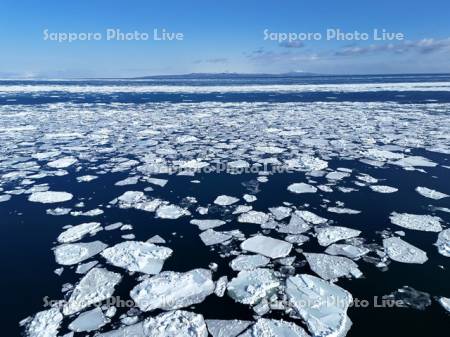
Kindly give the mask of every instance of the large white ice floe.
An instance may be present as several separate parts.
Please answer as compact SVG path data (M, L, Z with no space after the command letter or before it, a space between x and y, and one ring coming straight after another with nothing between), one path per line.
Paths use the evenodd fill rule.
M179 310L162 313L154 317L150 317L144 321L143 326L144 333L143 337L208 337L208 332L206 324L202 315L191 312Z
M352 259L357 259L365 255L371 251L368 248L357 246L346 244L333 244L329 246L328 246L326 250L325 251L326 254L333 255L338 255L345 256Z
M393 187L385 185L371 185L370 188L374 191L380 193L388 194L390 193L394 193L398 191L398 188Z
M317 253L304 253L304 255L312 271L313 271L322 278L326 280L330 280L345 276L361 277L362 273L359 269L357 264L353 261L345 257L341 256L333 256L325 254Z
M304 210L299 210L301 211L297 211L294 213L303 219L303 220L307 222L315 225L327 223L328 219L321 217L312 212Z
M213 337L236 337L242 332L250 325L254 322L249 321L235 320L229 320L207 319L206 322L208 330Z
M132 272L139 272L149 274L158 274L161 270L166 259L170 257L173 251L169 248L156 245L148 242L132 241L126 241L115 245L115 246L105 249L101 254L108 262L118 267L124 268Z
M176 205L161 205L156 211L156 216L163 219L177 219L183 216L186 216L191 214L188 210Z
M238 337L309 337L309 334L301 327L294 323L281 320L260 318L255 324L242 334Z
M397 237L392 237L383 240L383 245L387 254L392 260L403 263L412 263L421 264L425 263L428 259L426 253L420 249L412 245Z
M361 231L345 227L339 226L330 226L328 227L318 227L315 229L317 236L318 241L321 246L327 246L335 242L355 237L359 235Z
M351 322L347 314L347 310L353 299L349 292L338 286L314 276L304 274L289 277L286 282L286 293L292 306L307 324L309 330L313 336L330 337L344 337L351 326Z
M450 298L444 297L440 297L438 300L439 304L448 312L450 313Z
M402 213L392 212L390 216L391 222L396 225L408 229L431 232L438 232L442 231L441 223L442 219L436 216L426 215L411 214L407 213Z
M64 157L50 162L46 164L50 167L59 169L66 168L76 163L77 161L78 160L74 157Z
M203 230L215 228L223 225L226 223L225 221L217 219L192 219L190 222L190 223L199 227L199 229L203 231Z
M164 272L143 281L137 285L131 290L130 295L140 309L144 311L149 311L157 309L171 310L185 307L202 302L208 296L214 292L215 287L210 270L204 269L195 269L184 273L169 271Z
M290 192L298 194L305 193L315 193L317 192L317 188L311 185L304 183L296 183L289 185L288 188L287 188Z
M225 195L219 195L214 201L214 203L220 206L228 206L233 204L239 201L239 199L237 198Z
M42 192L35 192L30 195L28 199L30 202L47 203L56 203L69 201L73 198L72 194L67 192L49 191L46 191Z
M393 164L401 166L406 168L411 167L435 167L437 164L426 158L419 156L410 156L401 159L397 161L392 162Z
M418 186L415 190L421 195L428 198L435 200L439 200L448 197L449 195L443 193L426 187Z
M438 238L435 244L438 248L438 252L444 256L449 257L450 257L450 228L446 229L439 233Z
M269 219L269 215L263 212L255 211L251 210L251 211L241 214L238 218L238 222L245 223L250 223L262 225L266 223Z
M212 229L208 229L200 234L200 238L203 242L204 244L208 246L222 243L231 239L233 235L226 233L215 231Z
M52 308L47 310L36 313L29 323L26 328L27 336L32 337L56 337L61 323L63 319L63 316L60 311L56 308Z
M279 258L283 257L288 256L292 248L292 244L285 241L261 235L257 235L248 239L241 243L241 249L266 256L270 258Z
M91 222L87 223L83 223L69 228L60 234L57 239L59 243L68 243L80 240L80 239L89 234L92 235L102 230L101 224L97 222Z
M245 304L252 305L256 304L263 299L268 297L275 293L281 282L276 278L274 273L272 270L268 269L257 268L250 271L244 270L239 272L238 275L229 282L227 288L228 295L236 301Z
M121 275L102 268L93 268L84 276L75 288L70 296L69 300L63 308L63 313L66 315L70 315L86 308L93 304L100 302L111 297L114 292L115 287L121 280Z
M263 267L267 265L270 261L270 259L264 256L260 255L256 254L258 255L241 255L237 257L230 262L230 267L234 270L236 271L249 270L255 269L259 267Z
M109 321L100 308L97 307L93 309L82 313L74 320L69 324L69 329L76 332L88 332L96 330L108 323Z
M91 242L85 243L80 243L64 244L56 247L54 251L55 257L57 263L63 265L71 265L76 264L85 260L97 254L105 249L107 245L100 241L95 241Z

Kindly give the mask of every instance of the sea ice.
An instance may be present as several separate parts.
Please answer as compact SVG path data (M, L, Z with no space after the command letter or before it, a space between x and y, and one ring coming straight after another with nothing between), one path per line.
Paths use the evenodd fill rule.
M241 214L238 218L238 222L243 223L249 223L262 225L266 223L269 219L269 215L263 212L255 211L252 210L248 212Z
M426 253L423 251L397 237L392 237L383 240L383 245L388 255L392 260L403 263L414 263L421 264L425 263L428 259Z
M100 241L94 241L87 243L82 243L64 244L56 247L54 251L55 257L57 263L63 265L71 265L76 264L85 260L97 254L103 250L108 246Z
M321 217L317 215L312 212L304 210L299 210L301 211L296 211L295 214L296 214L302 218L303 220L307 222L315 225L327 223L325 222L329 221L325 218Z
M321 246L327 246L335 242L355 237L359 235L361 231L345 227L339 226L330 226L328 227L318 227L315 229L317 236L318 241Z
M141 336L150 337L208 337L208 332L206 324L202 315L186 311L177 310L163 313L160 314L155 317L151 317L145 320L143 324L144 334Z
M215 228L221 226L225 224L226 222L221 220L215 219L192 219L190 222L191 224L196 225L200 228L199 229L203 231L203 230Z
M352 301L352 296L349 292L338 286L314 276L305 274L298 275L289 277L286 282L286 293L290 302L294 308L306 323L313 336L334 337L344 337L352 324L346 313L348 308Z
M251 321L233 320L223 320L211 319L206 321L207 327L212 337L236 337L248 327L252 323Z
M432 232L438 232L442 231L441 218L437 217L437 216L413 214L392 212L390 216L390 219L392 223L398 226L408 229L423 231Z
M46 164L50 167L59 169L66 168L76 163L77 161L78 160L74 157L64 157L50 162Z
M424 187L423 187L420 186L415 189L419 194L423 196L431 199L438 200L448 197L448 195L438 191Z
M450 228L448 228L439 233L437 241L435 244L438 248L438 252L444 256L449 257L450 257Z
M364 247L360 247L352 245L346 244L331 244L325 251L325 253L331 255L338 255L345 256L352 259L357 259L364 255L365 255L370 252L370 250Z
M245 304L252 305L256 304L261 300L268 297L277 291L280 282L275 276L273 271L268 269L254 269L250 271L244 270L239 272L238 275L229 282L227 288L229 296L238 302Z
M65 192L49 191L45 191L43 192L36 192L31 194L28 199L31 202L48 203L52 203L65 202L70 200L74 197L71 193Z
M245 332L238 337L309 337L309 333L306 333L304 329L294 323L281 320L260 318L254 325Z
M109 321L105 316L100 308L96 307L97 308L82 313L74 320L69 324L69 329L76 332L89 332L98 329L108 323Z
M101 254L108 262L118 267L124 268L132 272L139 272L149 274L158 274L161 270L166 259L170 257L173 251L169 248L158 246L152 243L136 241L125 241L127 242L122 242L104 250Z
M269 237L261 235L257 235L248 239L241 243L241 249L266 256L270 258L278 258L288 256L292 248L292 244L285 241L276 239Z
M214 201L215 204L222 206L228 206L233 204L239 201L239 199L237 198L225 195L219 195Z
M345 257L339 256L333 256L325 254L317 253L303 253L311 269L322 278L326 280L330 280L338 278L344 276L349 276L351 275L358 278L362 276L361 272L358 268L357 264L351 260Z
M250 270L255 269L259 267L263 267L267 265L270 261L270 259L264 256L260 255L241 255L233 259L230 263L230 267L235 271Z
M98 232L102 230L101 224L97 222L91 222L87 223L83 223L69 228L63 232L58 236L57 241L61 243L68 243L80 240L82 238L88 234L93 235Z
M443 308L448 312L450 313L450 298L442 297L440 297L438 301Z
M287 188L290 192L298 194L305 193L315 193L317 192L317 188L311 185L304 183L296 183L289 185L288 188Z
M394 187L383 185L371 185L370 188L375 192L388 194L386 193L393 193L398 191L398 189Z
M70 296L69 300L63 308L64 315L70 315L82 310L93 304L100 302L112 296L115 287L121 280L121 275L102 268L93 268L84 276L75 288Z
M131 290L130 295L138 307L143 311L150 311L156 309L171 310L189 306L193 304L201 303L208 296L214 292L215 287L210 270L204 269L196 269L183 273L168 271L164 272L143 281L137 285Z
M180 207L176 205L163 205L156 209L156 216L163 219L177 219L183 216L191 215L190 214L190 212L186 209Z
M231 239L232 237L231 235L220 232L215 231L212 229L208 229L200 234L200 238L206 246L208 246L217 244L222 243Z
M56 337L61 323L63 319L63 316L60 311L56 308L52 308L47 310L39 312L33 317L31 321L28 325L26 329L28 337Z

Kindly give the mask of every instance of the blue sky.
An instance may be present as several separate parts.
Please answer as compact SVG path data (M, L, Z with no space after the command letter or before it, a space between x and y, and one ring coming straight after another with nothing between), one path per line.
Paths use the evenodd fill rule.
M306 1L300 0L270 1L259 0L159 1L106 1L102 0L54 1L1 0L0 5L0 77L118 77L199 72L218 72L273 73L300 71L333 74L439 72L450 72L450 2L446 0L353 1ZM181 32L184 36L182 41L107 41L105 37L107 28L116 28L124 32L138 31L153 34L153 29L165 29L170 32ZM274 33L321 33L322 39L315 41L297 41L290 43L264 40L264 29ZM102 33L102 40L62 42L44 40L44 29L51 33ZM368 41L335 41L326 39L326 29L339 29L343 32L357 31L370 34ZM381 29L405 34L405 41L373 41L373 29Z

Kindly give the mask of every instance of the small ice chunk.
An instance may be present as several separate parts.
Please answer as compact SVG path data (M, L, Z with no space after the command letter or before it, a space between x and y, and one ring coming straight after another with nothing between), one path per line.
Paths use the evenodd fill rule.
M398 191L398 189L397 188L385 185L371 185L370 188L375 192L388 194L386 193L393 193Z
M124 186L137 184L139 180L139 177L128 177L128 178L118 181L113 185L117 186Z
M207 327L212 337L236 337L242 333L252 323L251 321L233 320L222 320L212 319L210 320L206 320Z
M180 308L203 302L205 298L214 292L215 287L210 270L204 269L196 269L183 273L168 271L162 273L145 280L137 285L131 290L130 295L138 307L143 311L150 311L156 309L171 310Z
M431 232L438 232L442 231L441 223L442 219L436 216L427 215L423 215L403 213L392 212L390 216L391 222L396 225L408 229Z
M359 235L361 231L345 227L339 226L330 226L328 227L319 227L315 229L317 236L318 241L321 246L327 246L335 242L355 237Z
M164 179L156 178L146 178L145 180L149 183L155 185L162 187L163 187L167 184L168 180Z
M309 337L309 334L302 328L294 323L281 320L260 318L255 324L240 336L241 337L293 337Z
M295 214L296 214L302 218L303 220L307 222L315 225L327 223L328 219L321 217L312 212L304 210L299 210L301 211L296 211Z
M438 252L444 256L449 257L450 257L450 228L446 229L439 233L437 241L435 244L438 248Z
M347 310L353 300L352 296L349 292L338 286L314 276L305 274L298 275L289 277L286 282L286 293L290 302L294 308L306 323L310 332L315 336L340 337L344 337L351 325L351 321L347 315Z
M257 235L248 239L241 243L241 249L266 256L270 258L279 258L288 256L292 248L292 244L285 241L261 235Z
M228 278L227 276L223 276L219 278L216 283L214 293L219 297L223 297L225 293L227 286L228 282Z
M443 193L435 190L420 186L415 189L419 194L423 196L434 200L439 200L448 197L449 195Z
M144 330L144 334L140 335L128 335L131 336L166 337L208 337L208 332L206 324L202 315L186 311L177 310L164 313L162 313L155 317L151 317L145 320L143 326Z
M160 272L166 259L170 257L173 251L169 248L158 246L148 242L132 241L125 241L127 242L122 242L104 250L101 254L108 262L118 267L124 268L132 272L139 272L154 275Z
M166 240L161 237L162 236L156 235L147 240L147 242L155 244L165 244L166 242Z
M233 259L230 263L230 267L235 271L250 270L255 269L259 267L263 267L267 265L270 261L270 259L264 256L260 255L241 255Z
M333 171L333 172L328 173L325 177L326 179L335 181L340 180L349 176L350 176L350 174L346 172Z
M156 211L156 216L163 219L177 219L183 216L190 215L190 212L186 209L180 207L176 205L161 205Z
M324 252L330 255L338 255L345 256L352 259L357 259L364 255L365 255L370 252L370 250L364 247L360 247L352 245L346 244L331 244Z
M278 207L275 207L269 208L269 210L273 215L277 221L279 221L291 215L292 209L288 207L282 206Z
M388 255L392 260L403 263L414 263L421 264L425 263L428 259L426 253L418 248L412 245L397 237L392 237L383 240L383 245Z
M78 160L74 157L64 157L50 162L46 164L50 167L59 169L66 168L76 163L77 161Z
M248 194L244 194L243 198L246 202L250 203L256 201L257 199L257 197L253 195Z
M232 237L231 235L220 232L215 231L212 229L208 229L200 234L200 238L206 246L208 246L222 243L231 239Z
M316 253L303 253L311 269L322 278L326 280L330 280L338 278L344 276L349 276L351 275L358 278L362 276L362 272L358 269L358 265L353 261L345 257L337 256L331 256L326 254Z
M238 222L243 223L249 223L262 225L266 223L269 219L269 215L263 212L261 212L252 210L248 212L241 214L238 218Z
M108 323L109 321L102 312L101 308L98 307L91 310L82 313L73 321L69 325L69 329L76 332L89 332L98 329Z
M448 312L450 313L450 298L442 297L440 297L438 301L441 306Z
M305 193L315 193L317 192L317 188L311 185L304 183L296 183L289 185L288 188L287 188L290 192L298 194Z
M61 313L58 308L52 308L47 310L36 313L28 325L26 329L28 337L56 337L61 323L63 319L63 315Z
M268 297L275 293L280 283L280 282L275 276L273 271L268 269L256 269L249 271L243 270L238 273L237 277L233 278L228 284L227 289L229 296L238 302L245 304L252 305L256 304L263 299Z
M7 194L3 195L0 195L0 202L5 202L10 200L11 199L11 195L6 195Z
M301 245L309 240L309 237L301 234L295 234L291 235L287 235L285 238L285 241L289 242L294 244Z
M329 212L340 214L357 214L361 213L361 211L348 208L338 207L328 207L327 210Z
M30 202L47 203L52 203L65 202L70 200L74 197L73 196L72 194L67 192L49 191L46 191L42 192L35 192L30 195L28 199Z
M239 201L239 199L237 198L225 195L219 195L214 201L215 204L222 206L228 206L233 204Z
M82 238L88 234L93 235L98 232L102 230L101 224L97 222L91 222L87 223L83 223L69 228L63 232L58 236L57 241L61 243L68 243L80 240Z
M93 268L83 277L72 293L67 303L63 308L64 315L70 315L86 308L93 304L100 302L112 296L115 287L121 280L121 275L102 268Z
M227 222L221 220L215 219L192 219L190 222L191 224L196 225L200 228L199 229L203 231L204 230L218 227L223 225Z
M71 265L76 264L85 260L97 254L105 249L107 245L100 241L94 241L87 243L82 243L64 244L56 247L54 251L55 257L57 263L63 265Z
M83 264L79 264L76 269L76 273L79 274L84 274L86 273L96 265L98 264L98 261L91 261Z
M246 213L252 210L253 208L252 206L246 205L238 205L233 212L233 214L239 214Z

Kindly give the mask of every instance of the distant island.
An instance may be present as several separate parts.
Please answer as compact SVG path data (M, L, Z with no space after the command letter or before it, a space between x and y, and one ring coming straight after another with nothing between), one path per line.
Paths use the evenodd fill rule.
M316 76L320 76L320 74L305 72L290 72L286 73L275 74L271 73L194 73L174 75L155 75L138 77L134 77L131 79L190 79L188 78L197 79L228 79L251 78L278 78L295 77Z

